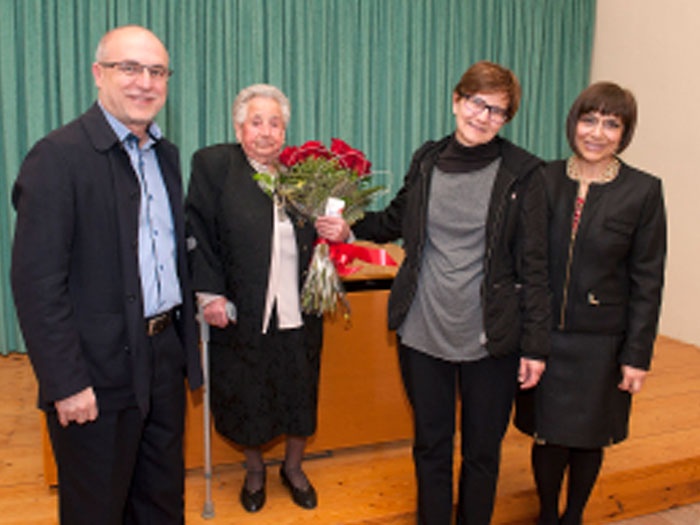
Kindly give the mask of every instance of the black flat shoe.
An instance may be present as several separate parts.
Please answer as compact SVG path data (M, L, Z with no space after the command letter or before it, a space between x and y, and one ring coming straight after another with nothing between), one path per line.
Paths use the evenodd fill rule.
M240 501L243 507L246 511L251 513L258 512L264 505L266 500L265 479L265 474L263 471L263 486L259 490L252 492L246 488L247 474L240 494Z
M283 463L280 467L280 475L283 485L288 489L295 504L305 509L314 509L317 505L317 494L310 482L308 488L302 490L294 486L289 479L286 474Z

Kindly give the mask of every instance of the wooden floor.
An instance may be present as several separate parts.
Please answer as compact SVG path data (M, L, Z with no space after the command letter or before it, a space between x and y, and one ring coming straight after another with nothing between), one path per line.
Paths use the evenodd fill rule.
M596 486L585 517L588 524L619 522L626 525L700 525L700 505L688 505L700 501L700 349L662 337L658 343L652 372L644 390L635 398L630 439L608 450L599 482ZM415 490L409 442L400 442L349 450L333 451L308 460L305 469L319 492L319 507L312 511L304 511L294 506L280 482L275 458L271 458L268 470L268 503L258 514L245 514L237 499L244 472L239 464L215 466L212 484L215 518L207 520L201 516L205 499L205 485L201 470L188 471L186 486L186 519L188 524L333 524L406 525L414 523ZM0 359L0 524L56 524L56 491L46 487L43 477L39 412L34 408L35 384L28 361L25 356L14 355ZM504 443L502 471L493 524L534 524L537 507L529 466L530 440L510 429ZM653 513L679 507L659 515Z

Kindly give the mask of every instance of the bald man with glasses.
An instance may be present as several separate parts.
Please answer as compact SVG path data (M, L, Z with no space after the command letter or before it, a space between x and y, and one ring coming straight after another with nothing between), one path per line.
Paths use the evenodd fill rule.
M183 444L186 377L192 389L201 386L202 376L197 345L193 298L186 266L181 178L178 149L164 138L154 120L166 101L170 74L168 51L150 30L134 25L120 27L105 33L98 45L92 71L98 93L97 102L76 120L50 133L34 146L22 164L11 198L18 214L12 256L11 281L20 324L39 386L39 407L44 410L58 469L60 522L64 524L90 524L184 523L184 477Z

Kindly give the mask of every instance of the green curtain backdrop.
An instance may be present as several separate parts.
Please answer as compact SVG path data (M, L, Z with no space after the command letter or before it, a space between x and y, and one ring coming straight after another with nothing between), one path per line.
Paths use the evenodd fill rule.
M411 154L423 141L452 132L454 124L450 100L452 89L469 64L484 58L512 68L523 84L523 99L520 112L502 134L547 159L565 155L564 118L571 102L588 81L596 0L21 0L0 0L0 162L2 178L0 182L0 352L23 351L9 289L9 265L14 216L9 197L21 160L36 140L82 113L96 97L90 70L98 38L108 29L131 22L151 28L168 46L173 70L168 103L158 119L167 136L180 146L185 180L192 151L209 144L234 140L229 108L237 91L251 83L266 82L282 87L292 102L292 116L287 137L289 145L312 139L342 138L367 154L389 191L374 205L381 208L398 189Z

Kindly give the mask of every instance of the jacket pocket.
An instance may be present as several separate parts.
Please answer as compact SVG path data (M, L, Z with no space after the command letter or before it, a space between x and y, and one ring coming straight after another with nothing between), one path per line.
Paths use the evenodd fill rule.
M520 298L521 285L513 282L494 283L487 292L484 303L484 327L487 339L487 348L492 355L496 356L509 354L515 352L519 347L522 325Z
M599 283L589 288L586 293L586 302L589 307L600 307L623 304L627 301L627 292L616 282L611 281L606 283L604 280Z
M626 237L631 237L635 229L635 224L627 222L615 217L607 217L604 222L603 225L606 230L614 232L625 236Z
M619 333L625 329L628 297L626 291L619 286L613 283L601 283L601 285L591 287L586 291L585 304L577 314L576 328L586 332L598 332L612 334Z
M106 313L86 316L81 324L80 329L82 350L86 360L89 364L90 373L95 387L112 388L127 385L131 382L129 356L127 348L127 339L125 323L123 315Z

